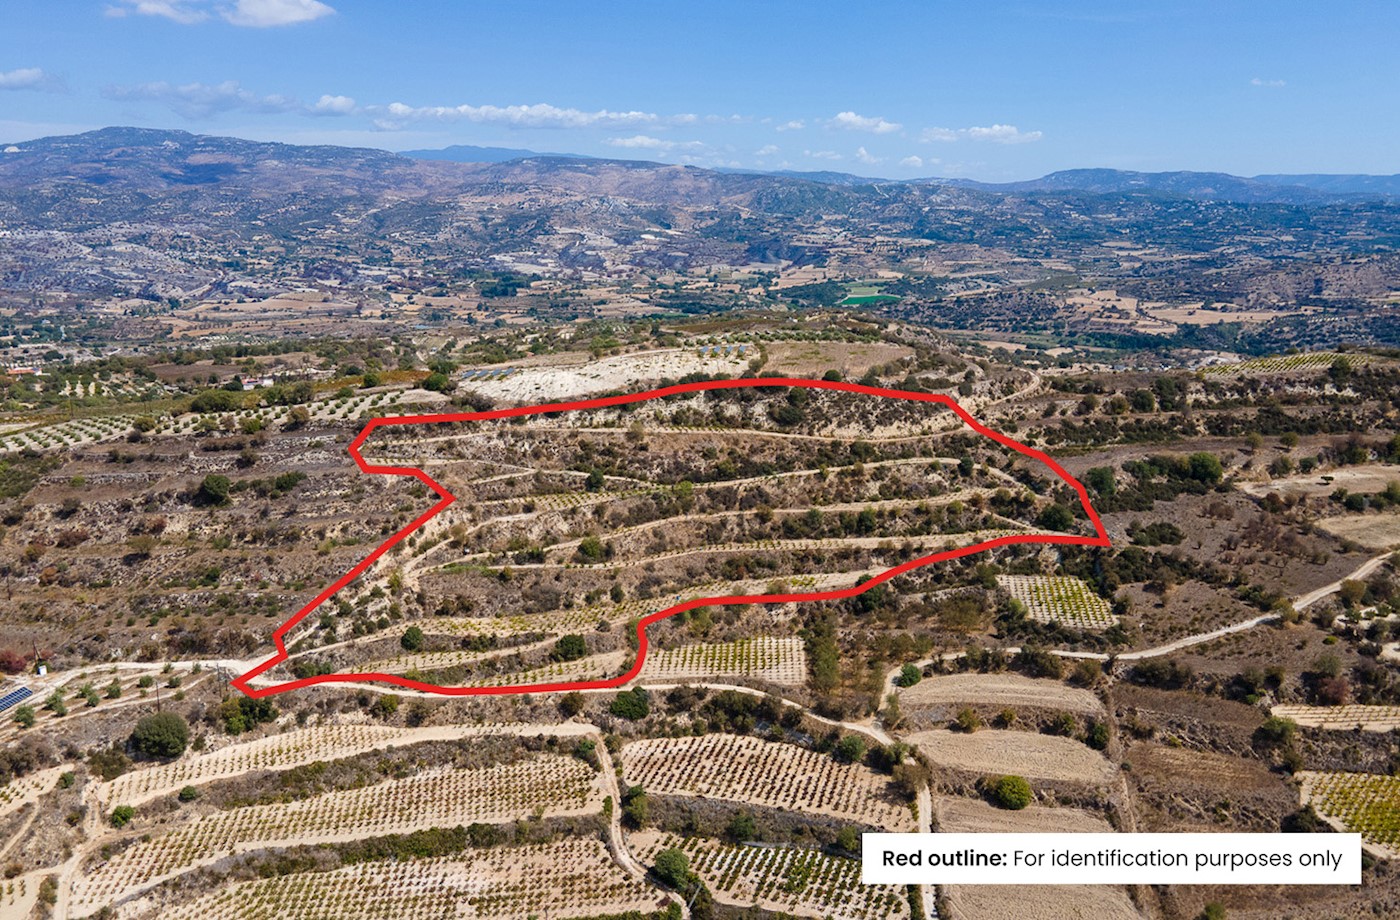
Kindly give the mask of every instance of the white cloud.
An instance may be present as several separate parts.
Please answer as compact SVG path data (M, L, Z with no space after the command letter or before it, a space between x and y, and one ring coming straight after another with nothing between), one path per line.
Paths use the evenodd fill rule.
M156 16L187 25L206 21L215 13L226 22L239 26L258 28L282 26L312 21L336 13L335 9L320 0L234 0L231 6L215 0L117 0L118 5L107 8L107 16L122 17L130 14Z
M343 115L354 114L357 110L357 105L352 97L341 95L326 95L321 96L311 109L314 114L335 115Z
M684 150L701 150L706 149L707 145L699 141L673 141L646 135L640 134L629 137L619 137L609 138L604 141L607 145L620 148L659 151Z
M881 134L894 133L902 128L901 124L888 121L881 117L873 117L863 116L851 111L844 111L839 113L827 123L832 127Z
M1044 136L1041 131L1022 132L1016 127L1011 125L995 124L987 127L976 126L957 129L937 127L925 129L921 134L921 140L928 142L952 142L963 140L983 141L1002 144L1015 144L1039 141Z
M5 72L0 71L0 90L13 90L60 91L64 88L64 82L59 78L50 74L39 68L20 68Z
M220 14L225 20L235 25L259 28L289 25L312 21L335 13L334 9L319 0L237 0L232 10L222 10Z
M925 165L922 158L916 155L910 155L900 160L899 165L908 168L921 168Z
M603 110L591 112L545 104L498 106L491 105L425 106L416 107L397 102L372 109L383 116L376 122L384 129L394 129L404 123L427 120L501 124L512 127L551 128L612 127L661 123L663 119L656 114L636 111L618 112Z
M1256 87L1279 88L1286 86L1286 81L1281 79L1265 79L1256 77L1250 81L1252 85Z
M671 149L675 143L658 138L640 134L630 137L610 138L604 142L611 146L632 149L649 149L658 150Z
M296 98L279 95L259 95L242 87L237 81L227 81L213 85L196 82L177 86L162 81L131 86L117 86L105 88L104 93L108 98L121 101L153 101L162 103L186 118L202 118L223 112L237 110L265 113L281 113L307 110Z
M801 120L791 120L775 127L777 131L801 130L805 128L805 123Z
M209 12L198 3L185 0L119 0L120 5L107 8L106 13L109 17L121 18L131 14L157 16L165 18L181 24L193 24L209 19Z
M882 158L876 157L870 154L864 146L859 146L855 155L857 160L864 164L871 165L883 162Z
M842 155L834 151L824 150L813 151L809 150L804 150L804 155L810 158L837 161L844 159Z
M755 156L764 157L773 155L778 153L780 149L778 146L770 144L762 147L755 151Z

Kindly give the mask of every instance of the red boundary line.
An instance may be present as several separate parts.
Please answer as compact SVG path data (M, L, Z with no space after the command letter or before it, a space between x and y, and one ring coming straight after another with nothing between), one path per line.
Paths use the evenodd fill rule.
M919 567L1007 545L1028 544L1107 546L1112 544L1084 486L1046 454L986 427L947 395L895 390L844 382L788 378L753 378L694 382L641 392L586 400L478 412L373 418L349 445L348 451L361 470L367 473L408 476L418 479L439 496L439 501L410 524L393 535L272 633L277 654L232 680L232 685L250 697L258 698L324 683L382 682L410 689L452 696L497 695L621 687L640 673L648 651L647 626L693 608L734 604L826 601L852 597ZM848 392L948 406L973 430L1027 456L1043 462L1076 491L1097 535L1092 537L1054 534L1010 535L913 559L876 575L851 588L821 592L699 598L642 617L637 624L638 651L633 666L621 676L601 680L489 687L444 687L385 673L337 673L297 679L260 688L251 686L250 681L289 658L284 638L301 620L370 567L379 558L455 501L455 497L420 468L369 465L360 454L360 448L375 430L382 427L490 420L614 406L688 393L751 387L798 387Z

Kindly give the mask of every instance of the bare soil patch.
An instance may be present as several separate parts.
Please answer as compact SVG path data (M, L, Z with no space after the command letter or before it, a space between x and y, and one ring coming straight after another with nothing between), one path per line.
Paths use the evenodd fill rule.
M1318 527L1340 538L1350 540L1372 549L1384 549L1400 547L1400 514L1386 513L1388 514L1352 515L1324 518L1317 522Z

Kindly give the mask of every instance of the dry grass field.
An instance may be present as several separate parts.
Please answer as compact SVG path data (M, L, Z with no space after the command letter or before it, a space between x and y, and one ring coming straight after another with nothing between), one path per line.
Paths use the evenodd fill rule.
M1065 807L1048 807L1033 805L1014 811L1005 810L978 800L945 796L935 798L933 805L936 828L940 831L950 833L1018 833L1022 832L1109 833L1115 830L1104 818L1083 810Z
M1400 548L1400 514L1383 513L1364 515L1348 515L1323 518L1317 522L1317 526L1340 538L1352 541L1368 548L1380 550Z
M1013 917L1017 920L1139 920L1142 916L1122 888L1106 886L1037 886L1032 887L1010 886L951 886L944 888L949 920L1002 920Z
M934 707L948 707L963 704L992 708L1015 707L1056 709L1096 716L1103 712L1103 704L1091 691L1068 686L1059 681L1035 679L1012 673L986 674L968 673L927 677L914 686L898 690L901 705L906 710Z
M839 370L846 379L857 379L872 367L886 364L912 356L913 351L907 347L886 343L794 342L778 342L767 346L768 360L764 367L764 373L776 376L818 376L830 369Z
M1101 785L1113 780L1117 772L1114 765L1097 752L1074 739L1026 732L985 729L972 733L936 730L911 734L905 739L937 766L979 774L1019 774L1029 779Z

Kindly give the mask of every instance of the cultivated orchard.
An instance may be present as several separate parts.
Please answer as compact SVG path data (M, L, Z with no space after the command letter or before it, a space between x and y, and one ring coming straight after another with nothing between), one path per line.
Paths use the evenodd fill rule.
M644 739L623 746L621 757L625 778L652 794L702 796L803 813L815 813L894 831L916 829L909 806L898 799L886 777L863 765L841 763L833 758L798 746L751 737L716 733L697 737Z

